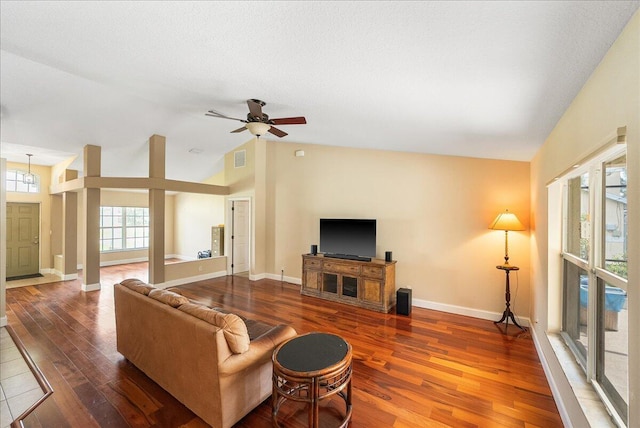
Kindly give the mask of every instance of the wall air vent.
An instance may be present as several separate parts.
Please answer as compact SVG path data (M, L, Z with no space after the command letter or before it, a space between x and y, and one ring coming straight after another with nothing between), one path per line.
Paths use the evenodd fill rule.
M236 168L245 167L246 163L246 150L242 150L234 152L234 167Z

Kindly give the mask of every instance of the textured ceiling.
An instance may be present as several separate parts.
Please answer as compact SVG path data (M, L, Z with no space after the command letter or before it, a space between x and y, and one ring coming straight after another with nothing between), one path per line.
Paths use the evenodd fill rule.
M154 133L167 136L167 178L199 181L220 170L223 154L250 139L250 133L231 134L241 123L203 115L211 108L233 117L246 117L248 97L267 101L264 111L272 117L306 116L308 125L281 126L289 135L283 141L501 159L530 160L640 4L640 1L448 2L107 2L16 2L0 1L1 64L0 86L2 158L25 162L25 153L34 153L33 164L51 164L81 152L84 144L102 145L103 176L143 176L147 174L147 138ZM191 148L203 149L201 154L188 153ZM83 169L79 158L71 167Z

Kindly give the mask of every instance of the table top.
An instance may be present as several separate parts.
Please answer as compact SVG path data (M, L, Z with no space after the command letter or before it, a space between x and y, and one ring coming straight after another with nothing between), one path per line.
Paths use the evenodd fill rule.
M310 333L304 335L298 336L291 339L282 345L276 352L275 358L280 365L285 369L297 372L312 372L322 370L341 362L346 356L350 347L345 340L339 336L327 333Z

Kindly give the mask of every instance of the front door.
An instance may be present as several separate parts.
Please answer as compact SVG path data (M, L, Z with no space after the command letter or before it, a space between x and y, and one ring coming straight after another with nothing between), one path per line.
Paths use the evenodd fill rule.
M35 203L15 203L7 202L6 239L7 254L6 267L6 276L8 278L39 274L39 204Z

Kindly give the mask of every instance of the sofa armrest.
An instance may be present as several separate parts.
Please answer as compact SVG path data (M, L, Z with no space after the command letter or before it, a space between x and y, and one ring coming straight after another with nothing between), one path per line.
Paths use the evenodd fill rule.
M296 332L292 327L285 325L279 325L257 338L250 343L249 350L241 354L232 354L223 361L219 361L219 372L220 376L229 376L239 372L252 365L261 362L271 359L273 352L278 345L289 338L296 336Z

